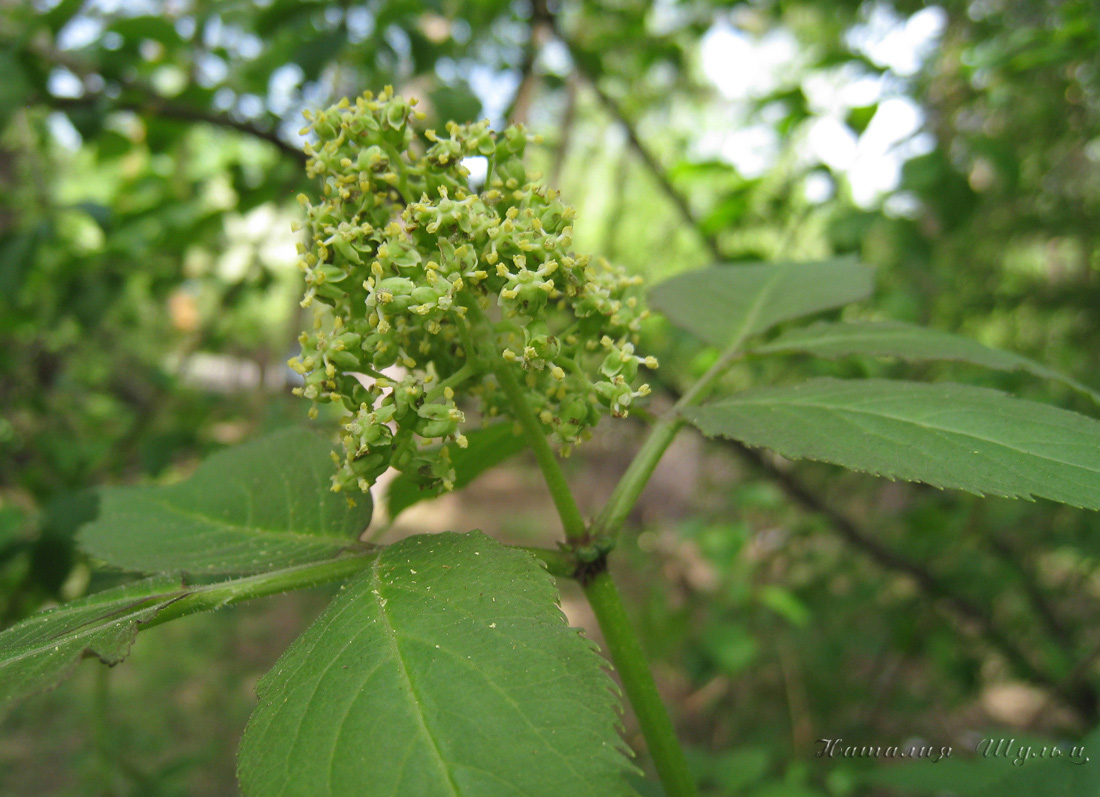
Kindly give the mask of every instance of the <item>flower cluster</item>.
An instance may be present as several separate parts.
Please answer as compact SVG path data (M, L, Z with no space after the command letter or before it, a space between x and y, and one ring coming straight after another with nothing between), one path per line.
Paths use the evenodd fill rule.
M522 158L529 136L516 125L496 135L485 121L470 125L447 124L446 135L414 131L415 102L396 97L388 87L377 99L370 94L307 117L317 142L307 146L308 172L323 181L320 202L301 196L313 242L300 248L307 289L302 306L322 305L313 329L300 336L301 354L289 362L305 378L300 393L316 402L340 402L347 411L340 433L346 456L338 459L333 489L368 488L387 466L417 475L425 486L453 484L448 443L465 447L464 413L455 402L456 391L479 401L482 416L509 415L514 411L500 382L505 369L513 374L545 432L567 453L608 411L620 417L650 388L637 384L638 366L657 367L654 359L636 357L632 343L646 312L635 290L640 281L600 259L594 261L571 252L573 211L527 173ZM480 192L471 189L465 158L485 157L488 171Z

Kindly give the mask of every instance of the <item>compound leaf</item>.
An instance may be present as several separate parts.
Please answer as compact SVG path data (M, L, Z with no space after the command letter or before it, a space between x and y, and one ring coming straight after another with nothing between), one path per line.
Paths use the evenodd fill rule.
M754 390L683 412L686 417L708 435L733 438L748 445L768 447L787 457L819 460L883 476L972 492L1019 498L1043 497L1078 507L1100 509L1100 421L1043 404L1016 399L994 390L955 384L930 384L900 381L816 379L791 387Z
M678 326L691 332L710 344L723 348L744 337L761 332L783 321L842 306L868 296L873 288L872 269L851 259L842 258L814 263L785 263L717 266L683 273L657 285L650 291L650 304Z
M852 355L891 356L910 361L951 360L1003 371L1021 370L1042 378L1060 382L1100 403L1100 394L1036 361L1009 351L992 348L965 337L941 331L895 321L876 322L818 323L788 331L774 340L753 349L756 354L803 353L821 357L835 358Z
M552 579L530 554L503 546L479 532L414 536L385 549L372 566L349 584L322 615L290 648L258 685L260 701L247 727L239 755L239 773L245 793L259 795L393 795L494 797L498 795L599 796L633 794L623 778L629 766L617 733L618 711L611 683L594 648L564 623Z
M0 710L24 697L52 686L68 674L82 656L94 656L111 666L126 658L140 623L150 621L165 607L185 593L178 580L166 577L158 577L102 592L32 616L0 633Z
M168 486L102 488L99 518L81 531L80 540L85 551L115 566L143 572L187 572L203 574L236 574L257 573L334 556L343 550L358 546L358 537L371 520L372 504L369 495L356 496L354 505L328 488L333 467L327 442L307 430L294 428L278 432L210 456L187 481Z

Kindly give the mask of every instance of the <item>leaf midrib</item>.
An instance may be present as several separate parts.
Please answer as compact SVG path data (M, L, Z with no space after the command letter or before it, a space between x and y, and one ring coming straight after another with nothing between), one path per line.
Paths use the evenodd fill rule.
M724 345L728 348L738 347L744 339L754 333L763 330L754 328L766 301L772 294L777 284L785 275L778 268L761 287L755 298L747 309L742 322L731 337Z
M927 339L935 338L943 341L976 348L987 354L1005 357L1012 360L1043 367L1039 364L1013 352L991 348L969 338L959 337L940 331L908 325L899 325L889 322L860 323L853 334L837 331L835 327L843 325L833 325L834 331L824 334L812 335L804 334L814 331L812 327L798 331L806 336L800 338L796 333L788 338L779 338L769 343L756 347L757 351L779 351L797 346L875 342L881 340L905 340L923 336ZM948 355L936 355L945 359Z
M169 597L165 596L151 596L141 601L154 601L153 605L148 606L135 610L133 616L123 620L99 616L85 622L83 630L38 643L34 647L25 649L13 656L5 658L0 664L0 669L7 665L21 661L27 657L47 653L52 649L63 645L67 646L93 635L113 625L123 622L134 624L140 622L135 616L150 611L157 613L181 598L183 594ZM157 602L157 598L163 598L163 602Z
M280 539L296 539L303 542L328 542L343 546L353 542L353 538L332 536L324 533L308 533L286 529L273 529L253 524L245 525L212 517L199 511L187 510L170 502L167 498L146 495L145 499L177 515L193 520L198 520L221 530L256 536L268 535Z
M413 685L411 676L398 643L397 632L385 607L385 602L381 594L383 582L379 574L382 556L372 566L370 583L378 610L380 621L384 626L394 662L408 695L412 698L413 714L423 736L427 741L450 792L455 797L460 797L460 792L435 737L429 729L427 719L422 708L422 703Z

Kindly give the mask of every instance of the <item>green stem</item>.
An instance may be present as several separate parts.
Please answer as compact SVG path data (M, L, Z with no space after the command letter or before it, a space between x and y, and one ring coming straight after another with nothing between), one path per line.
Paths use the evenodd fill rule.
M660 778L669 797L693 797L696 791L669 716L661 700L639 640L631 627L617 590L608 572L604 569L593 575L579 578L606 641L612 661L620 675L627 698L633 708ZM590 541L590 535L541 425L527 401L526 396L506 363L501 362L490 365L534 453L560 517L567 540L574 544ZM621 504L612 514L620 525L681 422L675 412L658 421L658 427L669 427L660 434L668 437L664 443L647 441L652 462L643 468L645 474L633 476L625 489L617 490ZM715 379L734 357L732 350L689 392L692 401ZM477 358L471 332L462 324L460 332L468 357ZM476 304L466 304L467 308L477 321L487 326L487 320ZM678 411L682 401L673 409Z
M737 335L733 343L700 379L666 412L659 418L614 490L606 505L593 523L590 532L592 539L613 539L618 533L661 458L684 423L681 411L697 403L705 396L706 392L740 354L741 345L746 335Z
M528 403L523 391L511 371L509 365L495 354L491 362L486 363L477 353L471 332L465 324L459 324L459 331L462 342L467 351L467 359L476 360L495 375L513 410L516 419L533 451L562 523L565 536L569 542L580 542L587 538L586 524L565 479L555 455L548 442L541 424ZM475 299L468 297L462 302L468 312L483 329L491 331L491 325Z
M495 164L495 149L493 153L487 157L486 174L481 189L483 193L492 189L492 180Z
M502 364L493 370L533 451L561 520L566 538L571 542L578 542L586 539L586 525L565 479L555 455L548 442L541 426L518 383L506 364Z
M477 373L478 369L475 363L468 359L459 369L446 378L442 380L431 389L425 396L425 401L429 403L433 402L442 395L447 387L453 388L469 379Z
M180 590L180 597L160 611L155 618L141 625L144 629L199 612L212 610L244 601L335 582L348 578L367 568L383 549L379 547L368 551L344 555L323 561L290 567L276 571L210 584L188 586ZM572 576L575 565L572 558L560 551L532 546L509 546L519 548L540 559L552 575L563 577Z
M631 628L619 595L608 571L603 570L584 584L585 592L606 640L613 663L618 671L629 702L633 707L653 761L666 792L671 797L689 797L697 793L669 716L660 698L638 638ZM670 410L660 417L614 490L608 502L589 530L591 540L613 542L663 454L684 422L681 411L701 400L714 383L740 355L742 344L748 336L758 307L754 307L731 343L719 358Z
M111 727L109 717L109 682L111 670L106 667L96 668L92 710L92 733L94 744L97 778L102 794L112 793L116 785L113 781L114 764L115 759L111 735Z
M366 568L376 557L381 549L341 556L335 558L224 582L186 587L184 595L167 606L143 627L149 627L198 612L211 610L243 601L334 582L351 576Z
M585 594L595 614L627 697L634 711L659 777L668 797L691 797L696 794L695 786L669 716L661 700L639 640L631 626L618 591L608 571L603 570L584 585Z

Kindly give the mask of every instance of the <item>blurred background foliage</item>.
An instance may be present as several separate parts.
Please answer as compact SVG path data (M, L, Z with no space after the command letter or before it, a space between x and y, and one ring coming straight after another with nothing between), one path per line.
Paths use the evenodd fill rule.
M97 511L91 485L178 478L207 452L304 415L284 369L302 319L292 224L304 178L299 112L386 85L419 97L432 125L477 119L524 122L543 138L530 157L578 211L577 248L608 256L653 279L716 261L807 259L852 253L877 267L878 297L848 315L920 322L1033 356L1096 387L1100 353L1100 7L1090 0L867 1L545 0L306 2L299 0L18 0L0 7L0 618L7 625L50 602L69 599L106 580L73 550L73 532ZM927 763L816 759L820 737L883 745L918 741L970 752L985 735L1030 733L1077 739L1097 725L1098 520L1094 515L1048 504L981 500L687 439L639 508L619 562L659 678L708 795L991 793L985 776L930 784ZM247 716L250 686L318 606L310 596L164 629L113 681L88 673L9 718L0 741L3 794L231 794L233 741ZM795 379L809 373L963 379L1094 414L1079 396L1017 374L983 374L945 365L902 370L893 361L804 362L744 362L730 378L734 385ZM713 353L655 321L644 342L662 360L660 402L710 363ZM513 510L476 515L477 498L415 521L419 528L470 523L525 538L554 533L545 517L522 522ZM571 472L616 479L638 429L606 430L570 463ZM520 463L502 477L512 496L526 481ZM255 627L290 628L265 649Z

